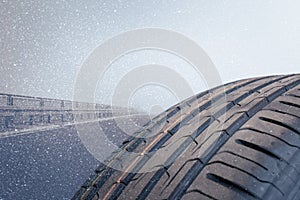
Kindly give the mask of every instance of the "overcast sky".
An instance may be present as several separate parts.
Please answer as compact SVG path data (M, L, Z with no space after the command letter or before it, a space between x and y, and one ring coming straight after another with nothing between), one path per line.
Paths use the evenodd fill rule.
M0 92L63 99L72 99L74 85L78 71L84 61L94 49L108 39L123 32L138 28L155 27L176 31L190 38L203 48L216 66L223 83L243 78L257 76L273 74L294 73L300 72L300 1L252 0L245 1L229 0L191 1L149 0L139 1L122 0L116 1L111 0L103 1L96 0L84 1L35 1L31 0L25 1L2 0L0 7L0 71L1 77ZM160 53L156 55L152 52L144 52L140 57L136 54L115 63L116 69L108 73L107 77L115 77L118 81L123 74L122 67L128 69L131 65L152 63L163 64L169 67L173 67L193 84L194 79L197 79L186 67L174 58L171 62L167 55ZM111 99L100 98L114 86L109 84L104 87L97 88L99 101L105 102ZM161 107L165 108L179 100L171 94L161 98L166 99ZM191 87L196 92L205 89L205 85L195 84ZM150 90L161 94L168 94L164 90L155 86ZM140 102L146 88L143 88L140 96L135 93L134 101ZM163 100L159 99L153 100L155 104ZM110 82L108 78L104 82Z

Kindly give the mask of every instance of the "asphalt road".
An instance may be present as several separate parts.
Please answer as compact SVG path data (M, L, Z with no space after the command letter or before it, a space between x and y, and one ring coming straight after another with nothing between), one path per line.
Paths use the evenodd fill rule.
M32 133L14 136L10 137L0 138L0 200L31 199L60 199L70 199L99 164L99 162L90 154L82 143L78 135L76 126L72 125L51 130L37 131ZM117 125L114 120L109 120L93 123L99 123L107 136L114 144L119 145L127 136ZM150 119L140 116L133 119L139 126L145 123ZM124 123L126 125L129 119L122 119Z

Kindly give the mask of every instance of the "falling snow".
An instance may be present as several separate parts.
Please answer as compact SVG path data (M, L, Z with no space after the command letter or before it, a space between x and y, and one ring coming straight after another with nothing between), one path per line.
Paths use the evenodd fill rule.
M226 0L219 4L214 1L193 1L189 4L180 0L152 1L94 1L88 4L84 1L39 1L29 0L25 1L1 0L0 5L0 71L1 77L0 92L63 99L72 99L75 80L81 65L92 51L106 40L113 36L129 30L147 27L157 27L176 31L188 36L202 46L209 55L217 67L221 76L224 81L263 74L297 72L300 64L299 53L300 18L298 10L299 2L295 1L295 5L269 1L261 1L254 4L250 1L237 1L233 3ZM74 129L64 129L59 129L0 139L0 178L1 182L0 199L69 199L99 163L83 146ZM185 66L169 57L161 58L161 54L150 57L145 52L144 55L137 54L117 66L115 71L110 71L113 76L103 80L114 80L124 73L124 68L130 72L132 63L140 64L159 63L170 64L182 74L188 71ZM152 102L163 102L161 107L165 108L174 103L176 99L163 90L155 89L146 95L142 93L132 105L150 110ZM115 145L127 137L124 133L120 134L121 130L115 129L107 130L110 134L106 137ZM109 92L110 85L106 85L99 94L106 97ZM104 127L111 127L115 124L110 121ZM188 79L196 78L188 75ZM123 66L123 71L118 68Z

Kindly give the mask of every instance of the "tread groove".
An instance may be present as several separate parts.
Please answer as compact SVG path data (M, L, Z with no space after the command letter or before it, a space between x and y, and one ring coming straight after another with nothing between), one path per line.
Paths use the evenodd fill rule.
M214 182L223 186L238 193L241 192L249 196L253 197L257 199L261 199L260 198L246 189L239 185L235 183L217 175L212 173L209 173L205 175L209 180L214 181Z
M236 143L247 147L263 153L266 155L267 155L278 160L282 161L284 159L282 159L276 155L260 146L244 140L240 139L236 139L235 141Z
M290 102L284 101L279 101L280 103L294 107L299 108L300 108L300 105Z
M278 137L266 132L253 128L247 127L249 128L243 128L239 130L249 130L263 134L265 134L277 139L286 144L292 147L300 149L300 147L295 145L293 145L289 143L281 138Z
M231 168L235 169L244 173L252 177L258 181L262 183L266 183L271 185L275 188L284 196L284 194L277 186L272 183L268 181L263 180L250 173L245 170L241 169L237 167L222 161L214 161L210 163L207 165L219 164L224 165Z
M193 156L200 148L201 150L201 148L210 138L214 136L214 134L222 132L229 136L229 135L226 130L220 130L222 131L218 131L214 132L207 137L200 145L197 146L199 147L195 147L193 152L192 153Z
M146 186L138 196L136 199L139 200L147 199L146 198L151 190L153 189L156 184L159 180L160 179L150 179ZM160 169L155 173L154 177L158 176L158 177L165 173L166 170L167 172L166 168L162 168ZM146 188L148 189L145 189Z
M295 115L287 112L281 111L280 110L267 108L268 109L261 109L263 110L277 112L278 113L287 115L298 118L300 119L300 116Z
M198 193L202 195L207 197L208 198L212 199L213 200L217 200L217 199L199 190L195 189L196 190L190 190L185 193L185 194L194 193L192 192Z
M285 96L290 96L298 98L300 98L300 96L295 94L288 94Z
M164 188L163 190L165 190L173 181L180 172L185 166L188 162L191 162L197 160L201 163L203 162L198 158L194 158L196 159L191 159L186 161L179 169L168 183Z
M243 156L230 151L222 151L217 154L219 154L226 153L231 154L246 160L251 162L259 166L265 170L268 171L268 168L267 168L259 163L255 161L250 159Z
M299 136L300 134L300 132L294 128L288 125L276 120L270 118L264 117L259 117L259 119L260 119L267 122L281 126L286 128L298 134Z

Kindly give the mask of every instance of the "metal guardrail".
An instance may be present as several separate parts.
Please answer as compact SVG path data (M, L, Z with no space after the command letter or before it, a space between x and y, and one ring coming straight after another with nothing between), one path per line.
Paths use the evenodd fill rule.
M0 132L22 129L29 127L36 126L41 126L53 124L59 124L70 123L74 122L74 119L82 121L86 121L110 117L115 116L119 116L131 114L136 113L133 109L128 110L127 108L115 107L111 107L106 105L93 103L79 102L64 100L53 99L18 95L6 94L0 94Z

